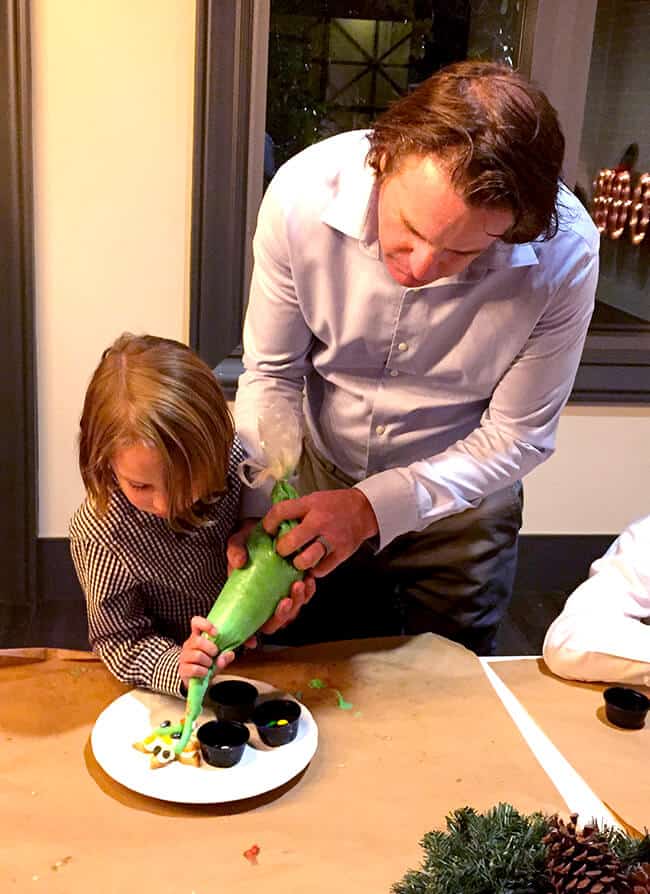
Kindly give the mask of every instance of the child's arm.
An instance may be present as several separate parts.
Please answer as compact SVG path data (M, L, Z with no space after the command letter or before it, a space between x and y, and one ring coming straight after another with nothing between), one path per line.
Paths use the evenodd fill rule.
M146 610L144 598L139 584L118 559L102 545L71 538L71 552L79 580L86 597L90 646L101 658L113 675L124 683L174 695L181 695L181 679L179 675L179 660L181 648L173 639L157 632Z
M634 685L650 685L650 627L646 624L650 616L650 517L628 527L602 558L592 564L589 578L578 587L568 599L562 612L548 630L544 644L544 659L555 674L571 679L619 682Z

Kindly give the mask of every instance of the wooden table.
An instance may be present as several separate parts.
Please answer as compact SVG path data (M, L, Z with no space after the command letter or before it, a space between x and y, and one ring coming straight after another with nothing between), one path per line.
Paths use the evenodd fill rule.
M97 715L125 690L90 654L50 652L0 657L0 802L4 822L0 843L0 891L73 894L154 891L164 894L207 894L214 891L251 892L389 892L392 884L421 863L420 838L429 830L443 827L446 813L469 804L482 811L504 800L524 811L566 812L566 805L523 741L472 652L428 633L415 638L330 644L245 657L237 666L238 674L270 682L289 693L299 691L319 725L319 748L307 769L284 787L249 801L201 806L163 802L138 795L110 779L95 762L88 738ZM255 843L261 848L256 866L242 855ZM342 711L333 690L338 689L355 708ZM328 689L309 688L312 679L324 680Z

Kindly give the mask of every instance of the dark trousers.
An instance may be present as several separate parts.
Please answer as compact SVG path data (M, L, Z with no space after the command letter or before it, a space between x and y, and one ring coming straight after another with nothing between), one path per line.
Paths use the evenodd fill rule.
M478 507L437 521L422 531L401 535L376 554L367 542L349 559L324 578L319 579L315 596L291 625L271 638L275 643L296 644L362 637L433 632L461 643L477 653L485 655L494 653L496 632L510 601L516 568L518 533L522 523L523 491L520 481L485 498ZM303 495L318 490L350 487L354 482L317 453L312 444L306 442L298 471L298 489Z

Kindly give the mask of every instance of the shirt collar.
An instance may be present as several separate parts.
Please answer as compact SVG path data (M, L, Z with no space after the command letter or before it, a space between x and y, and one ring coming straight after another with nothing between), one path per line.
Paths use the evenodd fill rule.
M469 266L476 266L482 269L493 269L512 268L537 265L539 261L533 243L510 244L497 240Z
M351 154L352 158L337 172L333 197L322 213L321 220L328 225L346 235L359 241L361 248L373 256L379 258L379 248L377 226L377 187L374 169L364 162L370 146L366 136L363 132L361 138Z

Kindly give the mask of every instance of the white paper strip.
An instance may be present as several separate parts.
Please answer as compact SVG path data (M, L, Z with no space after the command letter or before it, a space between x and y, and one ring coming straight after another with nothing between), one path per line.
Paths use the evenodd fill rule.
M601 828L606 825L612 828L622 828L603 803L532 718L516 697L489 665L500 660L520 660L524 658L534 660L539 656L509 656L504 658L484 658L480 659L486 674L505 707L540 764L551 780L568 806L570 813L579 813L579 822L581 826L595 819Z

